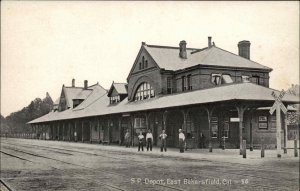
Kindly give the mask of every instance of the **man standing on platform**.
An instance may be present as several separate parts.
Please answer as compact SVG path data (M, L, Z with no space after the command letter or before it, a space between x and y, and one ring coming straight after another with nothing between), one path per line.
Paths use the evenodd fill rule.
M167 133L166 135L165 130L162 130L162 132L159 136L159 137L161 140L161 151L162 153L164 148L165 152L167 151L166 147L166 143Z
M148 152L149 148L150 146L150 151L152 151L153 137L153 136L150 129L148 129L148 133L146 135L147 149Z
M77 142L77 132L75 130L74 134L75 142Z
M130 147L130 134L128 129L127 128L126 133L124 139L125 139L125 143L126 147Z
M143 148L144 134L143 136L142 131L140 131L140 133L138 137L138 143L139 141L138 147L138 151L140 151L140 147L141 148L143 152Z
M184 151L184 147L185 135L183 134L181 129L179 129L179 141L180 153L183 153Z

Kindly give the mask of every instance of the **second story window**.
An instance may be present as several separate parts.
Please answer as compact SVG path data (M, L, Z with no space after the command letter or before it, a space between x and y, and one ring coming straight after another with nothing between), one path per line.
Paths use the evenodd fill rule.
M249 76L243 75L242 78L242 82L250 82L250 80Z
M251 78L251 82L255 84L259 84L259 77L257 76L252 76Z
M145 83L140 84L140 85L135 94L134 99L136 101L140 100L149 99L153 97L155 97L155 93L153 88L150 84L145 82Z
M182 91L186 91L186 77L184 76L181 77L182 85Z
M120 102L120 96L118 95L119 96L114 96L110 97L110 104L116 103Z
M148 68L148 60L145 60L145 59L143 55L142 60L139 64L139 70L141 70L147 68Z
M211 82L216 85L220 85L221 83L221 74L212 74L211 78Z
M187 75L187 86L188 90L192 90L192 84L191 75Z
M167 77L167 94L171 94L172 92L172 81L171 77Z

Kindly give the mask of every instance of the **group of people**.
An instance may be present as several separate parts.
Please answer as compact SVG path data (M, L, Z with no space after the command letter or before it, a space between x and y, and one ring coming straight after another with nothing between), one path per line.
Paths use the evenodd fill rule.
M138 136L138 151L142 150L143 152L144 150L144 137L146 140L146 143L147 151L152 151L153 139L153 135L150 129L149 129L146 135L146 138L144 136L141 130ZM161 131L163 132L159 135L159 139L161 140L161 148L160 146L161 152L165 151L166 152L167 150L166 145L167 135L164 130ZM179 129L179 144L180 152L182 153L184 152L185 144L185 136L181 129ZM127 129L126 133L125 134L125 145L126 147L130 147L130 143L131 143L129 130Z

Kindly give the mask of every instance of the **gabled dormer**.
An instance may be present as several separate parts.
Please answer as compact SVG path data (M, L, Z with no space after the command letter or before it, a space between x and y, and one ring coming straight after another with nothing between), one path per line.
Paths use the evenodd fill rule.
M108 92L108 96L110 99L110 104L115 104L119 102L120 102L125 99L128 95L127 90L128 92L128 88L126 83L115 83L113 82Z

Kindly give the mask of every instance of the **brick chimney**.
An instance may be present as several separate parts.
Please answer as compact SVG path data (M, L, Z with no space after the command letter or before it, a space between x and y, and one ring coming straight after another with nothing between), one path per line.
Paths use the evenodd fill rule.
M185 40L181 40L183 41L180 41L179 46L179 57L185 59L187 58L186 45L187 44Z
M211 48L212 46L212 40L211 42L212 38L210 35L208 38L208 48Z
M75 79L72 79L72 87L75 87Z
M87 89L88 87L88 80L84 80L84 89Z
M251 45L250 41L244 40L242 42L241 40L238 44L239 54L239 56L246 58L246 59L250 59L250 45Z

